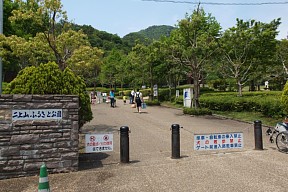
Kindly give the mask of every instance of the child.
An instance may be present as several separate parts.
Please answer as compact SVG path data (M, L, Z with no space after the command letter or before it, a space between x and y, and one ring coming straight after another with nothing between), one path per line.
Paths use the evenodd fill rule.
M124 106L126 103L126 98L127 100L126 96L123 96L123 98Z
M92 105L95 105L97 99L96 95L93 95L92 98Z

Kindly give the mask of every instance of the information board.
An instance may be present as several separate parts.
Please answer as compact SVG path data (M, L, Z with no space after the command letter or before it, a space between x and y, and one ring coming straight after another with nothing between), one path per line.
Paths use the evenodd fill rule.
M240 149L244 147L243 134L242 132L237 132L235 133L220 133L200 134L194 134L194 150L198 151L203 150L211 150L230 149Z
M113 134L86 134L85 137L85 152L88 153L102 152L113 151Z

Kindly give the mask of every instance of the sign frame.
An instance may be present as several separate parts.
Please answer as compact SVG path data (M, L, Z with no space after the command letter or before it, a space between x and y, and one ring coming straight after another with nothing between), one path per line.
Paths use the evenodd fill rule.
M243 132L227 132L225 133L212 133L194 134L194 144L193 149L196 151L202 151L217 150L236 149L243 149L244 147L244 136Z
M85 134L85 153L89 153L106 152L113 151L113 143L114 145L113 138L113 133L96 133L98 134L92 133L87 133L89 134Z

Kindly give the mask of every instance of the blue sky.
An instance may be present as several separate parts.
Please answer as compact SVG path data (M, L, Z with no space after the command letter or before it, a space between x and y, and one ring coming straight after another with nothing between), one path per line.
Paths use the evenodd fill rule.
M105 31L109 33L116 34L122 37L131 32L136 32L140 30L145 29L150 26L157 25L168 25L175 26L179 20L185 18L185 13L191 14L196 7L194 4L166 3L161 2L161 3L137 0L62 0L63 9L67 11L68 18L75 23L81 25L90 25L99 30ZM278 29L280 32L277 39L282 39L287 37L288 33L288 4L284 4L280 5L243 6L206 5L202 5L206 13L211 13L221 25L224 30L233 26L236 24L236 17L244 20L255 19L255 20L267 23L275 19L280 17L282 23ZM205 0L201 2L221 2L238 3L281 2L288 2L284 0L213 0ZM199 2L195 0L185 0L192 2Z

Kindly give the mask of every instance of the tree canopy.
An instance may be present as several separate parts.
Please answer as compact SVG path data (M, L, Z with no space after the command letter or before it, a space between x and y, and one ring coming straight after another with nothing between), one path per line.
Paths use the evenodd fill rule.
M144 85L151 87L155 84L159 86L169 86L171 95L171 87L176 88L180 81L187 82L188 77L192 79L194 92L192 105L199 108L200 86L209 81L216 81L220 84L224 84L228 81L238 87L238 95L241 95L242 87L248 83L260 85L266 79L281 79L282 84L287 74L287 61L286 40L276 40L280 19L273 20L269 23L265 23L251 19L246 21L240 19L236 19L236 25L221 32L220 25L214 17L199 6L190 13L186 14L183 19L179 20L175 27L162 25L149 27L141 31L128 34L122 38L117 35L95 29L89 25L78 25L69 21L66 13L62 7L61 0L50 1L44 0L4 0L4 35L0 35L0 55L3 59L4 67L4 78L11 77L11 72L16 74L21 70L31 66L36 67L49 62L55 62L63 72L67 67L76 74L84 78L85 83L89 86L95 86L100 85L114 87L128 86L134 88Z

